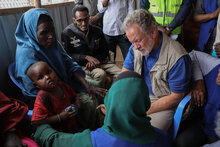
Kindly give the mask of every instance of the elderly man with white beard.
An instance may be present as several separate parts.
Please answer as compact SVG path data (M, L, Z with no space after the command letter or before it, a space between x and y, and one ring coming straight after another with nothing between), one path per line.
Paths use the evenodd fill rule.
M158 31L156 22L153 16L148 12L142 9L139 9L128 15L125 19L123 23L123 28L125 29L127 37L132 44L123 65L122 72L130 70L137 72L143 76L148 87L147 91L148 90L150 94L151 104L150 109L146 112L151 118L151 124L156 127L166 131L170 127L176 107L188 91L189 84L191 75L191 61L189 56L183 47L177 42L168 37L167 35L159 31Z

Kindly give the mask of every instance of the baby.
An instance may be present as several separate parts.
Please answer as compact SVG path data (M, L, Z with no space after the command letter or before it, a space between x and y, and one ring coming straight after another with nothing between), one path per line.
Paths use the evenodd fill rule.
M35 101L32 118L32 124L38 125L43 124L51 124L53 128L59 131L71 133L77 132L78 131L78 127L76 121L75 115L78 107L79 105L78 101L76 101L76 94L74 90L69 86L65 83L58 80L57 76L53 69L45 62L40 61L33 64L28 68L27 73L28 77L32 80L34 85L38 88L41 89L38 94ZM77 104L73 106L74 110L70 107L69 106L74 103Z

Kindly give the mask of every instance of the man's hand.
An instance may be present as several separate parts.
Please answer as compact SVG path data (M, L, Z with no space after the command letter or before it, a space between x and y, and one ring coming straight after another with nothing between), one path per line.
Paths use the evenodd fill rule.
M87 61L92 63L93 64L97 67L101 64L99 60L91 56L86 56L85 58Z
M96 65L90 62L89 61L86 65L84 70L90 70L90 71L96 68L97 68Z
M220 68L219 71L216 81L217 85L220 85Z
M186 94L182 93L175 93L171 92L171 94L160 98L154 102L150 104L152 105L151 106L150 108L146 113L147 115L151 115L150 114L162 111L167 110L169 109L177 106L184 96Z
M102 7L107 7L109 2L109 0L103 0L102 5L104 6Z
M218 16L220 12L220 7L219 7L211 14L213 14L213 18L218 18Z
M217 43L213 46L215 46L215 50L216 54L218 57L219 59L220 57L220 42Z
M107 89L97 87L89 85L86 89L90 96L91 95L95 94L101 96L103 98L104 98L107 92Z
M192 91L190 92L190 96L192 96L192 94L193 94L195 102L196 105L199 106L203 106L205 102L205 95L206 91L205 88L205 84L203 80L200 80L196 81Z
M86 67L85 70L90 70L90 71L94 69L94 68L98 68L100 64L101 64L99 60L91 56L86 56L85 58L88 62L85 67Z

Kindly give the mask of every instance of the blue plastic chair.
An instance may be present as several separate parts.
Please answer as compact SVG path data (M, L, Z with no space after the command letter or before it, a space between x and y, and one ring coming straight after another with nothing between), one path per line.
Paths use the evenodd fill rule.
M169 128L168 132L171 136L173 140L176 138L179 128L181 121L182 115L184 111L184 109L189 102L191 98L189 95L189 94L183 98L179 104L174 115L173 123L171 127Z
M19 84L15 77L15 62L11 63L8 67L8 73L10 78L13 82L18 88L22 89L22 88Z
M8 74L10 78L17 87L21 90L22 88L19 84L15 77L15 62L11 63L8 67ZM33 111L31 110L29 110L26 117L27 117L28 120L31 120Z

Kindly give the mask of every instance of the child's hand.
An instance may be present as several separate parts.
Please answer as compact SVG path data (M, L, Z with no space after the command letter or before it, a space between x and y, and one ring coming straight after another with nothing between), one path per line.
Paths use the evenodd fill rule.
M66 111L64 111L60 113L60 116L61 120L66 120L70 119L74 117L74 112L76 111L72 111L72 108L70 108Z
M100 109L103 114L106 115L106 108L104 104L100 104L100 105L96 107L96 109Z

